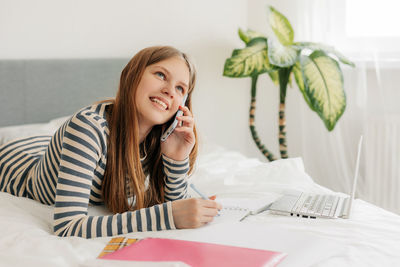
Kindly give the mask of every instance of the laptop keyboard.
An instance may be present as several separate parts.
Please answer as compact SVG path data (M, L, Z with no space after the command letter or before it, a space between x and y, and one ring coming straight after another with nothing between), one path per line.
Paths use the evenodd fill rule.
M343 198L338 196L330 195L314 195L302 194L296 203L293 207L291 211L293 213L299 213L311 215L331 217L335 216L336 211L338 204Z

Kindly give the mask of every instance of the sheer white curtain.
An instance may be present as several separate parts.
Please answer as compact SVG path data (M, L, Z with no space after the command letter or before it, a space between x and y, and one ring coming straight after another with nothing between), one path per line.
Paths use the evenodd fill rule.
M299 107L301 127L297 140L302 143L301 152L306 169L317 182L336 191L350 192L354 172L358 140L362 133L364 137L360 174L356 197L360 198L400 214L400 146L400 62L396 55L396 51L380 51L379 47L370 46L372 42L362 42L346 37L345 31L346 15L346 5L345 0L300 0L291 2L291 8L296 8L297 16L294 20L289 18L295 31L295 40L320 42L334 46L345 55L356 63L355 69L342 65L347 102L346 110L333 131L328 132L316 113L312 112L303 100ZM377 0L377 8L385 8L380 6Z

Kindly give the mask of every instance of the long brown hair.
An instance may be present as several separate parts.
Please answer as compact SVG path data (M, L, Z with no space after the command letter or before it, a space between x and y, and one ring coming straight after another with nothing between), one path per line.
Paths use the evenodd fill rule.
M191 96L195 85L196 75L196 70L187 55L170 46L157 46L146 48L138 52L129 62L123 70L121 74L119 88L116 97L111 106L111 114L109 120L109 136L107 148L107 161L102 186L102 192L104 201L109 210L114 213L121 213L130 210L140 209L164 202L164 194L165 176L163 169L160 146L160 136L165 125L158 125L154 126L143 142L139 145L139 130L136 101L135 102L136 91L146 67L161 61L178 56L185 60L190 72L188 96L186 104L191 110ZM190 165L189 174L193 171L194 165L197 155L198 145L196 129L194 127L194 132L196 139L195 145L189 156ZM127 191L132 190L135 197L135 203L129 204ZM144 161L140 160L141 151L148 154ZM149 175L148 189L146 190L145 179Z

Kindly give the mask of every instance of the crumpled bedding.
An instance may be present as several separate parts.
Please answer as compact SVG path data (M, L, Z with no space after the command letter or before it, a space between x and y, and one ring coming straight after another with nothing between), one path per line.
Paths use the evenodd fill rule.
M310 219L273 215L267 211L255 216L250 216L244 222L226 221L222 223L211 223L201 228L155 232L133 233L126 235L131 238L159 237L215 243L278 251L287 253L287 257L278 266L398 266L400 262L400 216L392 213L359 199L355 200L351 219ZM85 239L74 237L62 238L52 235L52 208L26 198L18 198L5 193L0 193L0 266L127 266L121 263L96 259L110 238ZM188 179L207 195L217 195L217 200L225 197L249 199L261 197L270 194L282 194L288 191L298 190L316 193L328 193L332 191L313 182L312 178L305 172L301 158L296 158L265 163L253 158L248 158L237 152L226 150L220 147L206 148L201 152L194 174ZM90 207L89 214L107 214L105 207ZM158 266L187 266L179 263L157 263ZM136 262L131 266L157 266L151 264ZM192 191L193 197L198 196Z

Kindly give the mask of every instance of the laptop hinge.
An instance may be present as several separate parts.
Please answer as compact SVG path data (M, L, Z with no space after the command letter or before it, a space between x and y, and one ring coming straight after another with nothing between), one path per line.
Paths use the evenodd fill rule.
M346 198L342 207L341 216L341 217L346 219L349 218L349 209L350 201L350 197L348 198Z

